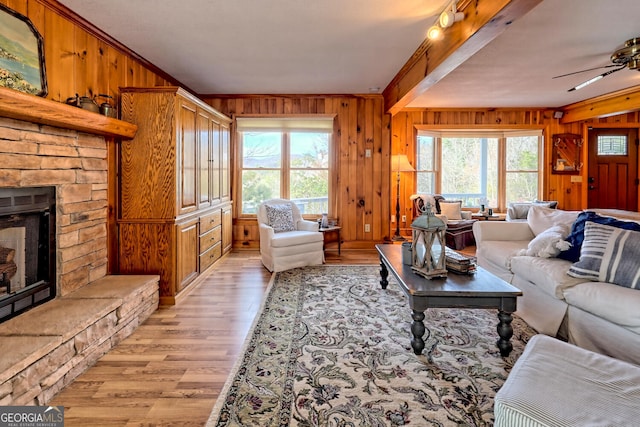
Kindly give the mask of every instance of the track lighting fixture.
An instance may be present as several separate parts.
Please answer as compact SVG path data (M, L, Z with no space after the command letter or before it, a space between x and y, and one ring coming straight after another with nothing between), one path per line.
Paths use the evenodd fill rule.
M437 23L430 27L427 33L427 37L431 40L436 40L442 38L443 34L443 29L450 27L456 22L462 21L464 18L464 12L457 12L457 1L454 1L451 6L446 9L440 14L439 19Z
M451 26L456 22L458 22L464 19L464 13L460 12L457 12L456 2L454 2L451 7L451 10L446 10L442 12L439 19L439 23L442 28L447 28Z

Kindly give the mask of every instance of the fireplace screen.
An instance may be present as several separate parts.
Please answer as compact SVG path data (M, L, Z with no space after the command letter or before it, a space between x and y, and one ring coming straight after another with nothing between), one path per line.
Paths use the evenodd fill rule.
M3 321L55 297L55 187L36 187L32 188L0 188L0 321Z

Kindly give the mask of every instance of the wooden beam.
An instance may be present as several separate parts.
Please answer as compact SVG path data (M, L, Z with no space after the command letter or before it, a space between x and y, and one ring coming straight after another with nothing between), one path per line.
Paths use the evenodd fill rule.
M0 87L0 117L4 117L84 132L106 136L130 139L134 137L138 129L136 125L76 107L24 93L8 88Z
M514 21L527 13L543 0L461 0L457 9L465 14L464 20L444 30L444 38L437 41L425 40L385 89L383 93L385 100L385 111L395 114L467 60L499 35Z
M635 86L630 88L586 100L565 106L561 110L565 113L560 121L561 124L566 124L583 120L605 117L640 110L640 86Z

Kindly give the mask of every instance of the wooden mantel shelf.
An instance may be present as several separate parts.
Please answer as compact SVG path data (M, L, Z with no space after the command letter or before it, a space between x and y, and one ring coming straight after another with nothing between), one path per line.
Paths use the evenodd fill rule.
M107 117L103 115L76 107L24 93L11 89L0 87L0 117L4 117L63 128L110 137L116 137L126 139L132 139L138 130L136 125L120 120Z

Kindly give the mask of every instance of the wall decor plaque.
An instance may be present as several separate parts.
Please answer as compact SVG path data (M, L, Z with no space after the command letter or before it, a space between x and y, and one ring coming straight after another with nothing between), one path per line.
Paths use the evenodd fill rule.
M554 134L552 137L552 173L557 174L579 174L583 164L581 157L583 142L582 136L577 134L563 133L565 134Z

